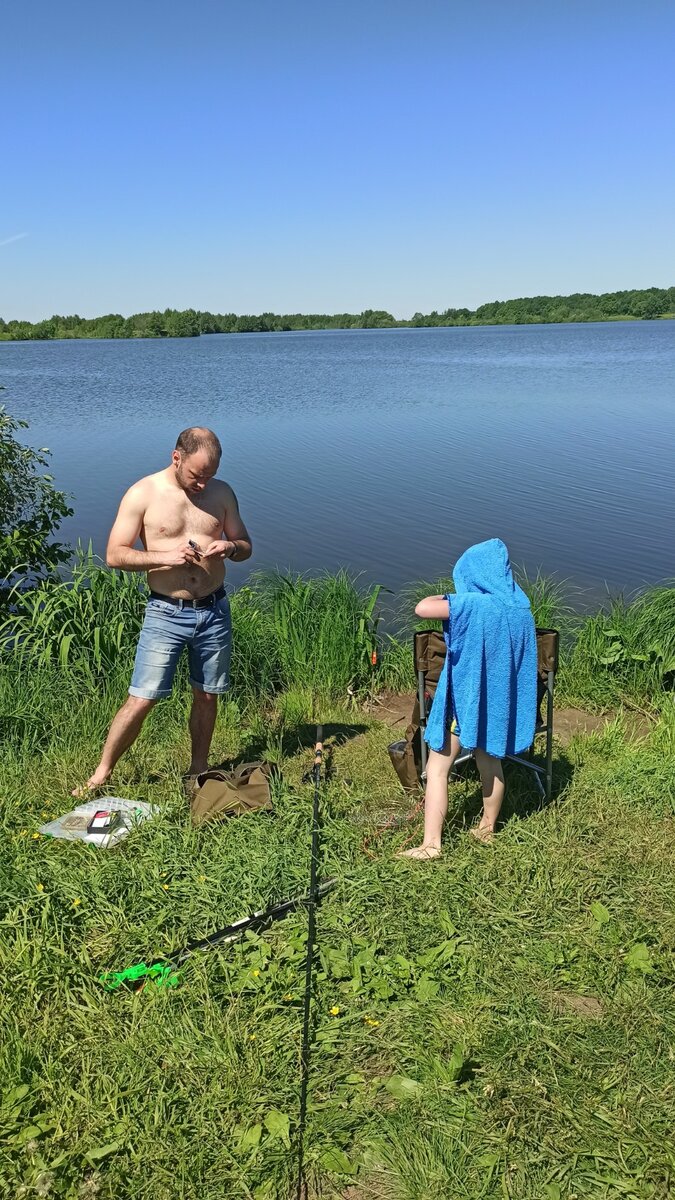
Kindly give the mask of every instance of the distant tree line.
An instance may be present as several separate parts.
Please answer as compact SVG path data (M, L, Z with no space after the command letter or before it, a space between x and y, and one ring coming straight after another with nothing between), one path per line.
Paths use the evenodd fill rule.
M418 312L409 320L396 319L388 311L367 309L359 314L278 314L267 312L257 315L217 314L189 309L182 311L171 309L136 314L126 318L116 313L94 318L55 315L38 323L0 318L0 340L46 340L68 338L130 338L195 337L203 334L345 329L532 324L667 318L675 318L675 287L628 290L597 295L581 293L565 296L541 296L491 302L472 310L465 308L451 308L426 314Z

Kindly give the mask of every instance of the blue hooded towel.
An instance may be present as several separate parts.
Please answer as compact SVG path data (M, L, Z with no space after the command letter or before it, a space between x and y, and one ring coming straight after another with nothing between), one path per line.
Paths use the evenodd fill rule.
M522 752L532 745L535 730L537 687L537 652L535 626L528 598L513 578L507 548L499 538L471 546L456 563L453 574L456 593L448 596L450 619L442 623L448 653L425 729L425 740L431 749L441 751L452 717L457 721L462 746L470 750L478 748L498 758Z

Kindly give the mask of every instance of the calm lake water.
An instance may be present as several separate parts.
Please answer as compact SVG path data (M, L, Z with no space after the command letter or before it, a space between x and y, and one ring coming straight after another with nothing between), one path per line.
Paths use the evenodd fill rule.
M437 577L470 543L496 535L507 541L513 562L558 575L596 599L606 588L624 592L674 576L675 321L577 325L205 336L201 339L0 343L0 377L10 411L31 423L24 440L51 448L56 484L73 495L75 515L62 530L68 540L90 540L101 554L122 492L137 478L168 464L177 433L188 424L205 424L217 430L225 448L221 474L233 484L255 543L250 568L276 565L301 570L347 566L394 589L411 580ZM231 583L244 580L249 564L231 569Z

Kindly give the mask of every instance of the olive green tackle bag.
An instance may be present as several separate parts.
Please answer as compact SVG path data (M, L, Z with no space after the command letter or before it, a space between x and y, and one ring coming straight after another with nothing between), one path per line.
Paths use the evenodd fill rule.
M415 698L410 722L404 738L389 745L388 750L390 759L402 786L408 793L420 789L423 769L422 741L423 733L420 706L420 692ZM435 631L416 632L414 643L415 669L419 676L423 676L422 688L425 716L428 714L445 661L446 648L443 636Z
M272 810L272 804L269 781L272 774L272 766L264 761L240 763L231 769L217 767L208 770L197 777L197 786L191 800L191 818L193 826L199 826L209 820L242 815L262 810Z
M407 791L417 791L420 786L421 764L421 737L419 701L415 699L411 720L407 728L405 738L392 743L388 747L388 751L391 762L402 786Z

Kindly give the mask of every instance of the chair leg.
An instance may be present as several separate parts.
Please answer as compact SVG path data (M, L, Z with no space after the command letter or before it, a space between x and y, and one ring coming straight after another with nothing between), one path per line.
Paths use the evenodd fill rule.
M423 670L418 670L418 699L420 714L420 743L421 781L426 781L427 753L427 747L424 736L427 720L425 697L425 678Z
M525 768L533 774L538 791L542 798L546 797L546 792L542 778L545 774L544 769L533 763L521 755L506 755L505 761L508 761Z
M549 803L551 799L552 793L553 728L553 710L554 704L553 699L554 673L549 670L547 678L547 720L546 743L546 798Z
M468 762L475 761L475 755L473 751L467 751L460 747L460 752L451 769L449 775L449 781L452 781L458 777L458 773L457 768L463 766Z

